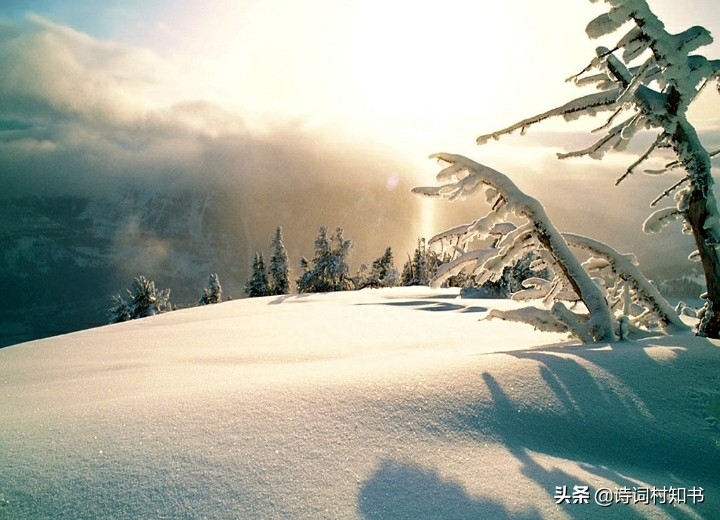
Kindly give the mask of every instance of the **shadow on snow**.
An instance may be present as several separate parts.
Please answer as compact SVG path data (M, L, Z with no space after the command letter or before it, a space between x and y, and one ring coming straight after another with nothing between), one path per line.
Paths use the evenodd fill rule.
M556 506L572 518L646 518L653 506L675 519L718 518L720 507L718 468L720 464L720 431L712 409L720 392L720 349L710 342L687 334L626 343L547 348L499 354L534 363L538 371L528 373L542 389L542 394L528 403L513 398L512 382L503 381L486 371L479 374L477 398L449 413L450 430L485 443L489 437L502 443L521 464L521 473L547 491L546 501L554 501L556 486L589 485L591 498L595 491L591 482L578 482L578 478L556 468L547 469L534 460L532 452L578 461L578 468L614 485L612 489L651 486L704 487L705 500L702 504L638 506L619 504L604 509L591 501L588 505L567 504ZM397 518L542 518L540 511L515 512L496 499L471 498L460 484L442 479L437 471L406 461L385 460L362 488L359 497L359 510L365 519ZM652 357L646 349L660 350L663 355Z

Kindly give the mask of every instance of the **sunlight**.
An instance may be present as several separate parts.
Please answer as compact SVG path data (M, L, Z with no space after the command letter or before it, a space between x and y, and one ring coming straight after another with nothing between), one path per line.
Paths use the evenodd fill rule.
M428 240L438 232L437 226L435 221L436 219L436 208L437 204L443 202L438 200L426 198L420 198L420 236L425 238Z
M506 28L503 7L475 7L468 12L470 7L452 2L430 6L414 6L411 11L401 5L384 2L368 2L357 8L347 39L347 58L353 63L351 80L347 86L351 96L356 99L356 110L386 123L405 124L435 122L451 115L463 119L468 116L468 100L477 99L492 93L499 86L487 77L488 71L501 77L506 73L506 64L501 53L496 52L496 43L502 40ZM481 20L489 15L500 20L495 24L482 24Z

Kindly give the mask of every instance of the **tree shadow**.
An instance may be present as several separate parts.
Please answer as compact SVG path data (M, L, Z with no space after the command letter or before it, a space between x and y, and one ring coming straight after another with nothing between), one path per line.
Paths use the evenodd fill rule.
M306 298L310 296L310 293L300 293L298 294L288 294L280 295L276 298L268 302L268 305L278 305L283 303L288 300L301 300Z
M405 307L414 308L418 310L434 312L438 312L457 311L465 313L487 312L489 308L473 305L465 305L457 303L452 303L441 301L435 301L428 299L423 300L412 300L394 301L378 303L362 303L357 305L384 305L396 307Z
M475 407L458 414L459 428L482 435L489 431L499 436L503 444L523 465L522 472L552 494L556 485L584 483L547 471L533 460L528 450L580 462L580 468L619 487L642 487L640 483L648 481L651 485L681 487L708 486L717 491L720 462L719 437L703 433L691 411L682 405L682 395L693 382L680 381L682 388L667 388L668 398L656 395L665 382L678 383L673 363L661 363L647 354L645 346L672 348L672 356L683 356L687 350L678 347L676 339L670 340L636 342L614 345L610 348L556 348L504 353L515 358L531 360L537 363L539 375L556 402L526 404L512 399L492 374L486 372L481 375L491 397L491 404L479 401ZM720 510L719 498L711 496L702 504L692 505L692 512L666 505L663 509L675 518L697 518L696 513L716 515ZM694 339L693 348L708 350L710 370L719 368L717 346ZM685 429L677 427L677 413L684 413L695 426ZM632 518L636 513L631 507L622 506L623 518ZM622 414L626 419L619 423L616 414ZM567 508L566 512L571 515L575 512Z
M522 415L524 421L541 422L543 427L528 435L516 437L530 447L553 446L556 456L573 456L582 454L587 462L600 464L612 461L619 465L681 475L685 472L710 477L717 481L717 469L720 465L720 453L711 435L699 436L691 430L668 428L667 424L677 424L678 413L692 414L691 404L687 395L693 380L681 381L681 387L668 387L667 381L678 381L677 371L672 364L661 363L647 355L643 347L647 345L657 346L658 340L616 345L604 350L589 348L575 349L569 357L562 348L539 351L506 352L514 358L538 361L541 378L563 406L560 413L553 414L528 412ZM501 399L502 390L489 374L484 374L483 379L492 393L497 407L510 405ZM718 369L717 347L706 341L704 346L696 339L693 348L710 350ZM626 417L623 430L618 432L616 417L619 413ZM675 349L673 355L680 357L686 354L684 349ZM563 439L563 443L551 442L557 434ZM515 426L505 423L508 433ZM665 395L657 395L657 389L664 389ZM517 434L525 430L513 430Z
M683 404L683 395L693 384L691 368L703 383L720 381L720 349L707 340L679 336L608 345L556 346L498 354L532 362L532 369L520 373L528 378L527 384L538 392L538 397L523 403L509 387L526 383L506 371L482 372L478 395L444 415L443 439L448 433L448 428L467 439L476 439L478 443L499 442L520 464L520 473L546 492L532 509L514 511L500 495L470 496L461 483L443 478L437 470L404 460L385 460L360 490L357 509L366 520L388 518L544 518L561 511L566 517L579 519L594 518L640 519L658 516L681 519L720 518L719 480L720 454L717 432L702 430L702 420ZM595 503L595 492L606 485L613 492L621 488L675 487L679 488L704 487L705 502L680 505L660 504L616 504L604 508ZM566 485L571 496L574 486L589 486L589 503L556 503L557 488ZM541 455L564 459L579 470L573 473L537 459ZM657 395L663 385L668 386L666 395ZM686 418L690 427L677 428ZM519 395L529 395L524 387ZM691 358L687 349L695 349ZM709 374L719 372L715 380Z
M538 518L539 511L535 510L524 512L510 511L500 502L487 498L473 499L460 484L442 478L436 471L412 463L385 460L366 483L361 488L358 499L358 510L365 520L396 519L421 520L459 520L487 518L501 520Z

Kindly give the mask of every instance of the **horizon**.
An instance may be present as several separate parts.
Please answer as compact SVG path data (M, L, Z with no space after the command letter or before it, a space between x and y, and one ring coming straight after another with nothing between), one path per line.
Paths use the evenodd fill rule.
M483 5L453 0L441 6L400 2L312 0L302 4L267 1L110 1L99 4L85 1L11 0L0 5L0 94L0 187L7 196L82 196L101 209L110 197L150 198L149 193L220 193L230 201L212 218L218 234L235 235L243 250L232 253L246 271L255 251L267 248L273 228L280 225L295 242L287 247L293 256L309 255L318 226L341 227L357 245L351 264L369 263L391 245L398 265L419 239L481 216L480 199L454 203L424 200L410 194L411 187L434 184L439 167L427 157L436 152L460 153L507 174L519 187L540 200L559 229L595 237L624 253L636 253L645 269L683 263L695 245L674 226L659 235L644 236L641 224L650 213L649 202L675 180L634 176L617 189L612 183L642 151L642 138L625 152L611 152L601 161L578 159L559 161L554 154L588 144L595 139L589 131L605 121L600 117L577 123L550 121L531 129L526 136L509 136L478 148L474 138L579 97L584 91L564 80L588 64L599 42L587 39L585 25L606 8L603 4L565 0L550 13L539 3L526 0ZM117 227L107 240L125 280L166 264L183 237L165 236L145 224L141 206L137 203L109 210ZM720 14L711 0L695 0L690 8L665 0L651 3L654 10L672 32L698 24L720 36ZM690 116L709 150L720 148L720 97L710 88L696 102ZM720 57L720 41L699 50L710 58ZM12 234L15 222L4 222L2 232ZM43 256L28 247L21 254ZM21 267L9 275L22 279Z

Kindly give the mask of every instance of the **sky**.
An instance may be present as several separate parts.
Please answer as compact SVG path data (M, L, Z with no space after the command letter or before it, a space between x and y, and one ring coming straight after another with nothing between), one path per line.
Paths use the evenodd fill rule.
M285 0L170 0L94 1L10 0L0 4L0 97L0 185L9 193L98 192L137 179L156 179L159 185L238 176L262 177L258 168L275 168L278 149L293 157L290 166L313 162L317 178L324 182L340 176L389 189L432 183L438 167L426 157L437 151L462 153L507 173L531 194L547 195L561 223L594 223L596 214L578 218L577 210L604 212L604 202L568 203L567 191L589 183L578 176L592 167L600 186L573 200L612 198L611 205L637 198L633 189L655 190L655 184L632 181L622 192L612 190L612 180L633 158L617 153L601 163L577 161L558 163L554 153L593 139L582 130L598 126L596 120L584 127L549 122L522 139L513 137L478 149L475 137L575 98L582 92L564 80L588 64L597 43L586 39L584 25L604 10L603 2L557 0L550 11L547 3L524 0L500 2L421 2L366 0L289 2ZM712 0L696 0L685 3L661 0L650 3L671 31L699 24L720 35L720 13ZM692 116L704 139L719 145L717 96L704 95ZM445 210L417 201L421 232L430 235ZM720 56L718 43L702 50L709 57ZM624 227L620 221L609 235Z

